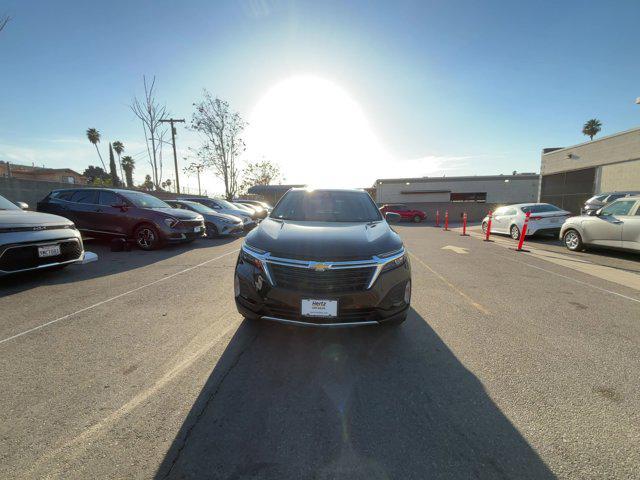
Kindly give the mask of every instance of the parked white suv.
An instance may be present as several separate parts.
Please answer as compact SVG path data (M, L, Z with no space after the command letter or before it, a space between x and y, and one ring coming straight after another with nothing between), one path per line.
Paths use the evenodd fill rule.
M500 207L493 212L492 223L491 229L492 233L498 233L510 235L514 239L519 239L525 219L526 212L530 212L530 217L527 229L526 235L529 236L536 234L549 234L558 235L562 225L572 214L551 204L543 203L524 203ZM486 216L482 222L482 230L486 233L489 218Z

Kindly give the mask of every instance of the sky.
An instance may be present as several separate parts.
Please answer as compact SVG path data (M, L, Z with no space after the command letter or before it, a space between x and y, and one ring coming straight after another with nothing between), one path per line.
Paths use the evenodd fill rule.
M213 1L113 1L109 2L2 0L0 12L12 18L0 35L0 160L81 170L100 163L94 148L85 137L86 128L96 128L102 133L101 152L106 159L109 141L121 140L138 164L134 176L138 184L149 171L141 125L129 108L133 96L142 94L142 78L155 76L158 98L175 117L189 120L203 88L226 101L247 120L245 162L267 159L280 165L283 183L368 187L379 177L500 174L515 171L538 172L542 147L568 146L588 140L580 132L585 120L596 117L604 124L599 137L639 126L640 64L638 60L640 1L625 1L397 1L390 2L261 0ZM179 125L177 141L181 169L201 142L197 134ZM223 192L222 183L207 171L201 180L208 194ZM169 149L165 150L163 178L175 178ZM182 185L195 191L197 178L180 173Z

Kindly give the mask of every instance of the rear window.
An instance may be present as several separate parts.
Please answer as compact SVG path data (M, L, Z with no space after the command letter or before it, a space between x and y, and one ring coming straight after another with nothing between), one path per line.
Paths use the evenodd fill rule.
M52 192L51 197L54 198L69 201L74 193L75 193L75 190L66 190L64 191L60 191Z
M525 213L529 212L532 213L539 213L554 212L561 211L561 209L553 205L549 204L540 204L538 205L533 205L521 207L521 210Z

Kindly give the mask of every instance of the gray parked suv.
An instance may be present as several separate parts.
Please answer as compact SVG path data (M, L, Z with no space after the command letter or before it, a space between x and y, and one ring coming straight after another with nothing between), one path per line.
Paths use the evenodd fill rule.
M640 195L640 191L620 191L616 192L604 192L596 195L588 199L585 203L582 209L582 214L590 214L596 211L601 208L607 204L612 202L620 198L631 196Z
M20 203L16 205L0 195L0 276L21 272L49 268L61 268L74 263L86 263L98 259L95 254L84 251L83 244L80 234L73 223L65 218L54 215L23 210L28 205Z

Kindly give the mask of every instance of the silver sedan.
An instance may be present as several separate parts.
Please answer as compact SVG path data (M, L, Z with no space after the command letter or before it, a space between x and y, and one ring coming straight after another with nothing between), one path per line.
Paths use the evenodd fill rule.
M573 251L580 251L589 245L640 252L640 196L633 196L619 199L588 215L572 217L566 220L560 231L560 237L567 248Z

